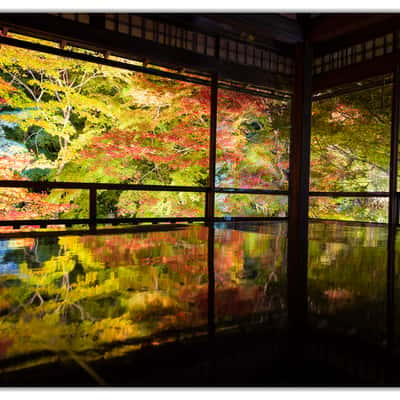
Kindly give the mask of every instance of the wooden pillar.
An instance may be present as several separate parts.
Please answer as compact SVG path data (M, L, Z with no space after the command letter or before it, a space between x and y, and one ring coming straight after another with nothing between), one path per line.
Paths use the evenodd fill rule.
M90 229L96 229L97 225L96 223L97 215L97 195L96 188L91 187L89 190L89 217L90 221L89 226L90 224Z
M218 92L218 74L214 73L212 77L211 87L210 124L210 133L209 156L209 182L208 189L206 196L206 200L205 217L208 223L212 222L214 217L215 201L215 183L216 161L216 149L217 127L217 114Z
M399 115L400 111L399 107L400 105L400 69L399 65L396 65L393 75L392 104L391 138L390 163L389 206L389 224L397 225L398 221L398 208L397 185L398 150L399 132L399 127L400 119Z
M386 306L386 330L387 352L386 369L385 379L387 383L391 383L392 377L392 353L395 342L395 281L396 259L396 251L395 247L396 239L396 232L398 221L398 207L397 184L399 127L400 119L400 66L396 64L393 74L392 101L391 141L390 158L389 198L389 211L388 228L387 251L387 271Z
M209 171L208 190L206 194L205 216L208 227L208 248L207 252L208 270L208 340L209 344L208 349L208 384L213 386L216 382L216 375L217 371L216 364L216 337L215 314L215 267L214 263L215 249L215 229L214 225L215 207L215 187L216 165L217 120L218 106L218 73L214 72L212 76L210 100L210 132L209 155ZM219 59L219 48L220 40L218 36L216 39L215 56Z
M310 155L311 119L312 75L312 51L310 42L306 41L296 47L296 66L294 92L292 104L292 122L290 150L289 204L288 227L288 264L287 268L288 288L288 319L290 332L299 338L307 325L307 266L308 244L308 210L309 188Z

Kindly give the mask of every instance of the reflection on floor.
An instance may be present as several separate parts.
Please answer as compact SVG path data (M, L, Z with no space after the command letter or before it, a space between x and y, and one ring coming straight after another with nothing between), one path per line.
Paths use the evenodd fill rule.
M57 234L21 234L0 238L0 384L4 386L52 386L108 385L117 386L254 385L258 386L283 385L367 385L400 384L400 375L396 370L397 352L394 339L388 341L387 284L388 229L384 227L347 224L310 223L308 277L309 329L304 337L296 337L296 332L288 332L286 297L287 223L276 222L218 223L212 228L200 225L119 230Z

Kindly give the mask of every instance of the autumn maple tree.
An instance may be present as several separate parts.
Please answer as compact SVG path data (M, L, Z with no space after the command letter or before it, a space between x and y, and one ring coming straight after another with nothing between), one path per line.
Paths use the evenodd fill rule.
M318 191L339 191L362 192L388 191L389 183L390 134L391 120L391 85L338 96L334 96L328 99L314 102L312 124L310 189ZM387 219L387 204L383 198L360 198L338 199L320 198L311 200L311 216L345 219L368 220L383 222Z
M16 142L25 152L26 163L20 168L10 168L21 179L67 181L202 186L208 185L208 163L210 124L210 87L62 58L33 51L4 46L0 50L1 127L3 140ZM289 115L287 102L272 100L258 96L220 89L218 103L217 162L216 185L228 187L287 189ZM98 191L98 216L201 216L204 212L204 196L194 193L140 193L132 191ZM228 216L235 212L251 215L281 215L287 206L278 199L222 196L217 204L218 212ZM72 191L54 191L46 196L50 204L73 204L74 206L59 212L66 216L88 216L87 192L78 190ZM11 207L15 207L16 202L10 201Z

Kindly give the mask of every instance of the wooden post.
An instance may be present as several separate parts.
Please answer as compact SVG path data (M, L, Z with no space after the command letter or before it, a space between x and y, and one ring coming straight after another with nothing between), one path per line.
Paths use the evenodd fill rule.
M392 353L395 343L395 276L396 254L395 248L396 238L396 231L399 217L398 212L397 180L398 158L398 149L400 114L400 66L396 64L393 74L392 99L391 141L390 156L389 207L388 229L387 250L387 277L386 300L386 330L387 354L385 379L387 383L391 383L392 377Z
M96 188L91 187L89 190L89 214L90 224L89 222L90 229L96 229L97 209L97 195Z
M215 198L215 182L216 160L216 148L217 126L217 114L218 92L218 76L215 72L212 77L211 88L211 100L210 123L210 133L209 156L209 190L207 191L206 198L205 216L208 223L212 222L214 218Z
M391 140L390 159L390 170L389 199L389 224L398 225L398 210L397 187L398 150L399 130L400 116L399 118L400 108L400 69L399 65L396 65L393 75L392 104Z
M292 106L292 124L290 150L289 204L288 227L288 264L287 268L288 288L288 317L289 329L297 338L301 338L307 323L307 266L308 244L308 210L309 188L310 155L311 121L312 73L312 51L310 42L306 41L296 47L296 68L294 92Z

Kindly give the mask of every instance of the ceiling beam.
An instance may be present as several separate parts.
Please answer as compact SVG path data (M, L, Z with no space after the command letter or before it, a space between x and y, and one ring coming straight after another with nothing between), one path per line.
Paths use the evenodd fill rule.
M314 54L316 56L328 53L378 37L392 32L400 27L400 13L383 14L351 13L345 14L324 14L316 18L311 20L309 33L309 37L313 44Z
M176 25L190 30L190 29L207 34L245 42L261 46L272 50L282 55L293 56L294 52L293 44L302 41L302 33L300 27L296 22L278 15L266 14L196 14L173 13L175 14L142 14L144 17Z
M339 70L327 72L316 76L313 79L313 91L314 93L338 86L360 81L377 76L391 73L395 64L400 62L400 55L396 53L386 55L361 63L348 66Z
M97 28L84 24L60 18L52 15L39 13L35 14L31 13L27 14L1 13L0 18L0 28L7 27L17 32L55 41L64 41L70 44L102 52L108 51L118 56L138 60L143 60L150 64L156 64L175 69L181 68L208 73L218 72L221 79L231 80L263 86L279 90L291 90L291 78L279 73L273 73L259 68L221 61L214 57L204 55L183 49L166 46L155 42Z
M291 20L276 14L264 14L259 13L255 14L207 14L205 17L221 25L225 32L238 33L245 38L254 40L263 43L270 40L284 44L288 44L293 45L303 41L303 34L300 26L296 20Z

